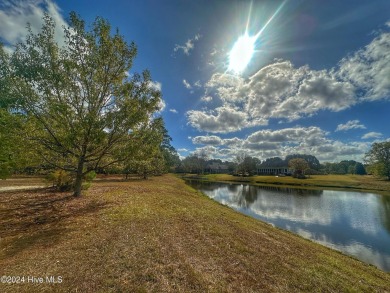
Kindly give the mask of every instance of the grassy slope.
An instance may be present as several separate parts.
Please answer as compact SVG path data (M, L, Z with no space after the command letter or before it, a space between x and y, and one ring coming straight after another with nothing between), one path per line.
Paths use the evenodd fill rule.
M190 188L174 176L169 175L144 181L123 182L112 180L96 181L86 195L79 199L74 199L67 194L55 193L48 191L14 192L0 193L0 275L63 276L63 283L54 285L38 284L5 285L0 283L0 292L206 292L297 292L301 291L314 292L376 291L385 292L390 288L390 275L373 267L289 233L245 216L215 202Z
M274 185L304 188L310 188L335 189L346 189L375 192L377 193L390 195L390 183L388 180L378 179L372 176L348 175L311 175L310 178L304 179L297 179L290 176L285 177L263 176L240 177L224 174L212 174L203 176L187 175L186 177L190 178L194 177L199 179L203 179L212 181L229 182L244 182L257 185Z

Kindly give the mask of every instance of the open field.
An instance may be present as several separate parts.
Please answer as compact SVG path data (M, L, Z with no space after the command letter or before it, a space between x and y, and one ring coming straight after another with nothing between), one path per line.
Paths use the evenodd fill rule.
M0 192L0 275L10 276L41 277L46 281L46 276L61 277L62 282L57 284L37 283L9 284L0 283L0 292L318 292L390 292L390 275L371 266L332 250L238 213L229 208L219 204L189 187L180 179L171 174L146 180L133 180L125 182L118 178L111 177L96 181L82 198L73 198L70 193L59 193L48 189ZM29 185L28 179L22 184Z
M203 176L189 174L184 176L186 178L192 178L201 180L205 180L223 182L235 182L252 184L257 185L272 185L293 187L302 188L340 189L374 192L376 193L390 195L390 181L376 178L377 177L366 175L367 176L355 175L310 175L310 177L305 179L299 179L288 176L284 177L268 176L259 176L241 177L224 174L219 174L201 175Z

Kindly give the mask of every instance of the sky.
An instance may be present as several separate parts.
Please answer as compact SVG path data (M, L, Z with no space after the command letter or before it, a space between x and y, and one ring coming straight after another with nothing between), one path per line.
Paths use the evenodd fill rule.
M196 152L204 151L212 158L231 160L238 154L243 153L261 159L298 153L314 155L322 162L333 162L348 159L362 161L373 142L390 140L389 116L390 105L390 0L255 0L251 1L215 0L133 0L94 1L44 0L0 0L0 39L11 53L13 44L25 40L27 22L35 32L41 27L43 13L48 12L56 22L59 36L61 26L66 24L70 12L75 11L90 25L97 16L107 19L129 43L135 41L139 52L130 73L150 70L155 85L162 89L163 101L162 115L174 146L182 158ZM250 47L235 43L242 35L250 43Z

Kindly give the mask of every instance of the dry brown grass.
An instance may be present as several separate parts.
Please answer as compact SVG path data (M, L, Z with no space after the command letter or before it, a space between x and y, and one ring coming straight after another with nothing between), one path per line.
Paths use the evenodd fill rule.
M240 214L215 202L190 188L177 178L168 175L145 180L133 180L125 183L118 178L96 181L83 198L75 199L68 194L49 191L12 192L0 193L0 275L10 275L43 277L48 276L63 276L62 284L0 284L0 292L303 292L344 292L348 291L367 292L386 292L390 286L390 275L371 266L294 235Z

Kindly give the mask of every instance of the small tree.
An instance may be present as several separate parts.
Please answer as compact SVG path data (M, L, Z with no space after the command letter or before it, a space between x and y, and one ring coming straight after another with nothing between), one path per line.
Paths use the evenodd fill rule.
M246 174L253 175L255 172L256 174L257 166L260 161L256 158L254 158L250 156L245 155L245 156L242 161L237 167L238 172L243 172L241 173Z
M305 170L309 169L309 165L307 161L301 158L294 158L296 159L291 159L288 164L289 167L293 169L294 169L294 177L301 178L305 178Z
M370 170L374 175L387 177L388 180L390 180L390 142L378 142L373 144L371 148L365 155L365 160L370 166Z
M245 174L252 174L256 172L257 166L260 162L257 158L254 158L250 156L245 153L239 153L235 158L235 162L237 165L237 172L239 172Z

